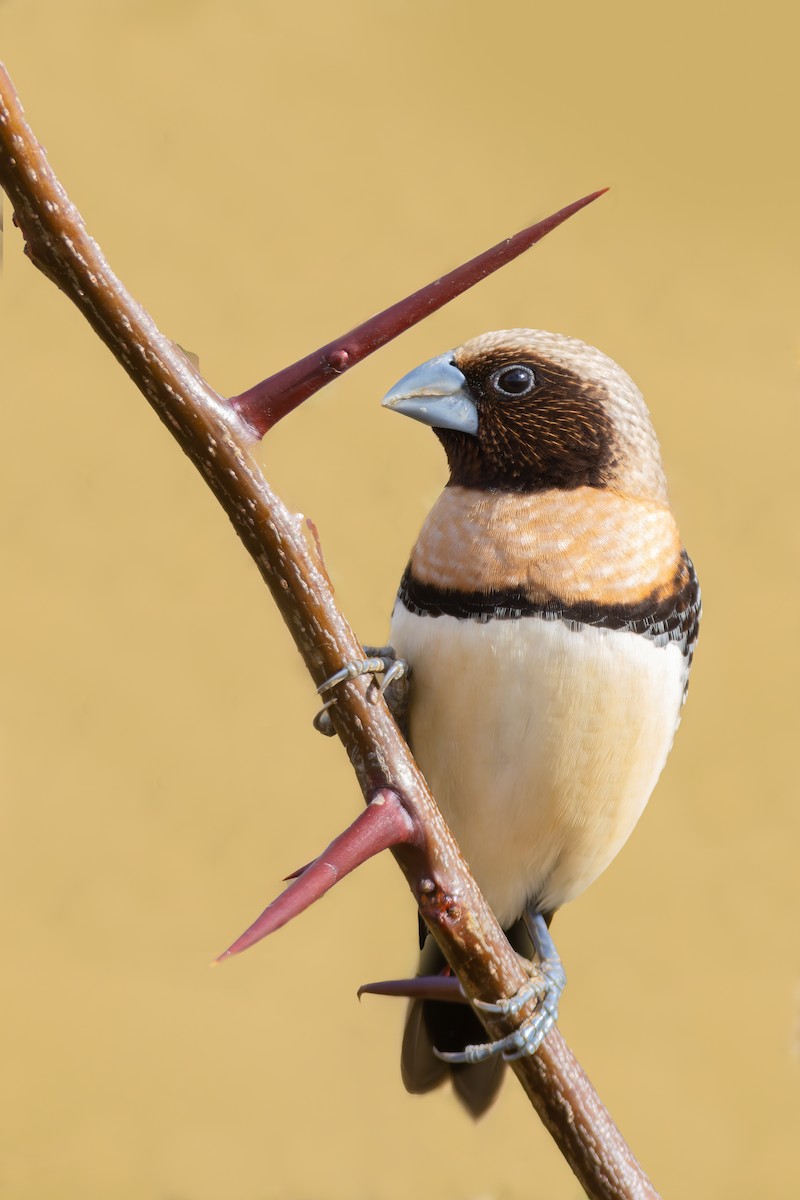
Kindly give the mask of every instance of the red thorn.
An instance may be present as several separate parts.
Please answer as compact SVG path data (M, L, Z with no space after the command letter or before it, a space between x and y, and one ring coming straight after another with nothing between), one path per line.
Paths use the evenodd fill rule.
M376 982L363 985L358 989L357 995L359 999L364 994L370 994L417 999L425 999L466 1004L470 1003L461 991L458 979L451 975L437 975Z
M287 882L298 878L305 873L308 869L317 860L311 860L310 862L283 877L283 881Z
M576 201L498 244L366 321L330 343L230 400L233 406L259 439L282 418L321 388L372 353L504 265L516 258L563 222L607 191L603 188Z
M243 951L284 925L303 911L355 868L385 849L414 840L415 834L413 822L395 793L383 788L347 830L337 837L319 857L304 870L276 900L271 903L250 927L215 961L219 962Z

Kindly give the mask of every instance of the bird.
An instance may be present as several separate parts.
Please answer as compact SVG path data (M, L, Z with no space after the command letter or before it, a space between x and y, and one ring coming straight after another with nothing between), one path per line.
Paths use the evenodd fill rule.
M565 976L548 928L556 912L594 882L621 850L646 806L670 751L684 704L701 612L700 586L671 510L659 444L643 396L627 373L601 351L573 337L528 328L484 333L410 371L384 396L383 406L431 427L446 455L450 477L423 524L400 583L391 620L392 653L410 668L407 721L408 742L483 894L518 952L540 961L530 987L541 1003L523 1033L492 1046L471 1007L429 999L410 1000L403 1039L401 1073L408 1092L428 1092L449 1078L466 1110L479 1117L496 1098L507 1057L534 1052L556 1018ZM419 973L430 977L448 968L432 938L423 939Z

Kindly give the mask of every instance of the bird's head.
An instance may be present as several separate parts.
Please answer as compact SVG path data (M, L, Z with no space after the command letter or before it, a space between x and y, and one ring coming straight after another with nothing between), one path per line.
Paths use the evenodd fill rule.
M609 488L626 495L666 502L666 487L658 443L642 395L628 375L606 355L576 339L541 331L521 329L486 333L445 354L437 356L403 377L385 396L383 405L432 426L447 452L452 484L483 489L521 492L582 487Z

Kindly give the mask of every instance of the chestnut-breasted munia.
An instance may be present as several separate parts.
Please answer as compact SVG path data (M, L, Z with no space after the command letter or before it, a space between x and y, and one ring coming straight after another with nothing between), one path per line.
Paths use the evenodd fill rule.
M431 426L446 452L451 477L422 527L401 582L390 626L395 654L411 666L407 733L411 747L486 899L519 950L539 957L531 982L540 1004L520 1035L488 1047L478 1020L469 1007L430 1000L410 1002L401 1064L407 1089L425 1092L450 1075L460 1097L475 1115L490 1105L501 1079L503 1055L534 1052L555 1019L564 976L548 931L552 915L599 877L628 839L662 771L680 718L700 616L699 585L669 505L659 446L643 397L628 375L606 355L574 338L521 328L482 335L410 372L384 397L384 406ZM423 949L422 974L435 974L445 964L431 938Z

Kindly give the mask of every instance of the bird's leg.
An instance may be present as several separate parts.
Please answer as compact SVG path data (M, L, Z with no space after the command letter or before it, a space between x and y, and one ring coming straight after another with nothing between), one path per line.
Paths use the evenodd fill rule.
M566 981L564 970L543 916L539 913L527 910L524 919L539 962L527 965L531 976L515 996L497 1003L489 1003L477 1000L472 1003L480 1010L512 1016L533 999L538 1001L536 1009L513 1034L492 1043L469 1045L460 1053L435 1052L443 1061L455 1063L477 1063L502 1054L507 1061L535 1054L557 1019L559 1003Z
M322 695L333 690L345 682L366 674L383 676L379 691L384 695L395 718L400 722L407 705L407 694L391 686L410 676L410 666L404 659L398 659L392 646L373 647L365 646L364 650L367 657L347 663L338 671L317 687L318 694ZM336 702L335 696L327 700L324 706L314 719L314 727L326 736L333 736L334 730L327 710Z

